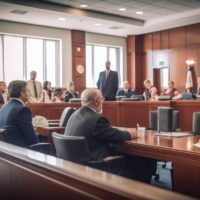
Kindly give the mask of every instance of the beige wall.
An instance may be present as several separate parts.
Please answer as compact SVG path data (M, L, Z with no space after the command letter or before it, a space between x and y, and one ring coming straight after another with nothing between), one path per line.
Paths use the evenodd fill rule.
M72 69L71 48L71 31L62 29L53 28L40 26L27 24L17 23L14 22L0 21L0 33L14 34L19 35L37 37L43 38L58 39L62 41L61 50L62 48L62 57L61 80L61 86L66 86L69 81L71 81L72 75Z

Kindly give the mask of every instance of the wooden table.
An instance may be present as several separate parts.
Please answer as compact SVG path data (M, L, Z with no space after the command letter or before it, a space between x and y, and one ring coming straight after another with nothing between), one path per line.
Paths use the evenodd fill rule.
M173 162L173 182L174 186L173 189L174 191L186 194L200 198L200 149L192 145L199 142L200 136L192 136L177 138L157 136L151 131L146 131L145 138L140 138L125 142L122 144L116 146L117 150L118 151L132 155L136 155L140 156L153 158L158 160L169 161Z

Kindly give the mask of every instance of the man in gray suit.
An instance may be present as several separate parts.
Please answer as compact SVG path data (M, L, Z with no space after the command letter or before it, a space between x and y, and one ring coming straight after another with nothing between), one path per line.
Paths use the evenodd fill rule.
M115 100L115 97L118 90L118 73L115 71L110 70L110 65L111 65L110 61L106 61L105 65L107 70L100 72L99 77L99 81L98 79L97 85L98 89L100 89L106 101L110 101Z

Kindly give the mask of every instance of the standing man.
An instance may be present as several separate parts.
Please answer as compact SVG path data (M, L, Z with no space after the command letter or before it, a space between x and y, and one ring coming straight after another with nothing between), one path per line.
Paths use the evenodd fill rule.
M106 69L105 71L101 72L100 71L99 77L99 81L98 79L97 85L98 89L100 89L106 101L111 101L115 100L115 97L118 90L118 75L116 71L114 71L110 70L110 65L111 65L110 61L106 61L105 65Z
M41 83L38 81L36 81L37 72L35 71L31 71L30 75L30 79L31 80L27 81L27 88L29 92L29 102L31 103L35 103L40 102L40 100L42 97L42 92L43 88L42 87L42 83Z

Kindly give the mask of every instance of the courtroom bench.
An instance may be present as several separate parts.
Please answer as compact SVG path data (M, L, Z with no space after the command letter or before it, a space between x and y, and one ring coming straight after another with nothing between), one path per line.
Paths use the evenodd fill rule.
M181 200L192 200L193 198L161 189L135 181L131 180L94 169L54 157L16 146L6 143L0 141L0 199L38 199L36 200L45 199L98 199L128 199L153 200L168 200L172 199Z

